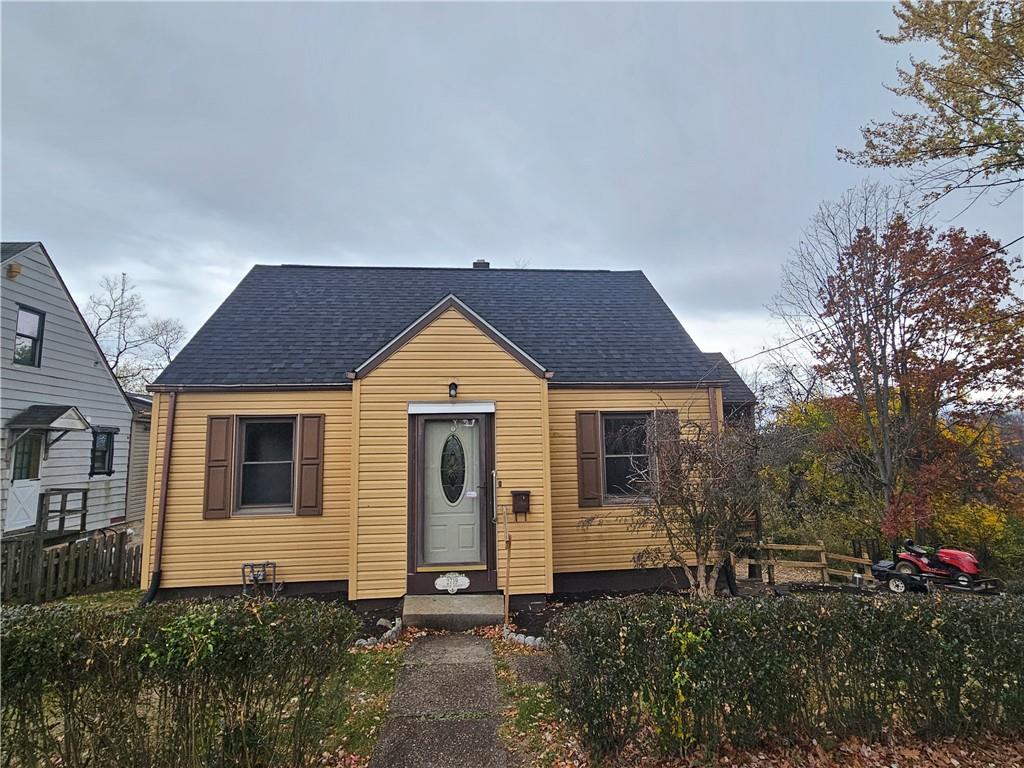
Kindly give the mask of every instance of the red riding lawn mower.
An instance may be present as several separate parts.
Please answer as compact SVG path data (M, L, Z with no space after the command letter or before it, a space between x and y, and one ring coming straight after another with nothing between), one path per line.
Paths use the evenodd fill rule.
M981 578L978 560L971 552L942 546L933 548L916 545L912 540L906 539L901 548L893 547L892 560L884 560L874 563L871 570L875 579L885 584L890 592L901 594L909 590L924 591L935 588L980 594L1000 594L1004 589L1003 583L997 578Z
M981 574L977 559L971 552L945 547L932 548L917 545L910 539L906 539L902 549L896 554L895 570L899 573L912 576L924 575L935 577L943 583L949 583L962 588L970 589Z

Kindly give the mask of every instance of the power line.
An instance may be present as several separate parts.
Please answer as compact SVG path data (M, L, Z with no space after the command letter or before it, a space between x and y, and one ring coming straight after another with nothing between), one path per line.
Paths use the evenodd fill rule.
M775 352L812 337L839 325L839 320L815 330L801 335L780 344L734 360L727 361L730 366L753 359L762 355ZM969 261L940 272L930 278L923 281L902 291L894 300L899 301L914 291L918 290L927 285L929 281L935 281L951 274L970 265ZM979 255L978 260L1000 253L1024 239L1024 233L1022 235L996 249ZM1009 314L980 324L978 327L982 327L1023 315L1024 311ZM697 385L702 382L721 365L717 363L696 381ZM885 301L880 301L869 308L876 309L883 305Z

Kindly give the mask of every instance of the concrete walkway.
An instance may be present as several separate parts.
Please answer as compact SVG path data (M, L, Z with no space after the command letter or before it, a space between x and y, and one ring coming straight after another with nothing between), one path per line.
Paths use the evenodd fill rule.
M507 768L507 754L498 735L501 707L491 643L487 639L466 635L440 635L422 637L415 640L406 651L391 700L387 722L369 763L370 768Z

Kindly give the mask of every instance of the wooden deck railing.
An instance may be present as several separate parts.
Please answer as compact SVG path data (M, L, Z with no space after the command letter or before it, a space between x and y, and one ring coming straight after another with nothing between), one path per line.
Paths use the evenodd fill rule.
M88 504L89 488L64 488L60 489L49 489L39 494L36 534L41 534L45 537L62 536L68 533L85 532L87 528ZM77 497L78 505L72 507L73 497ZM56 508L54 508L53 500L57 500ZM72 525L67 525L70 520Z

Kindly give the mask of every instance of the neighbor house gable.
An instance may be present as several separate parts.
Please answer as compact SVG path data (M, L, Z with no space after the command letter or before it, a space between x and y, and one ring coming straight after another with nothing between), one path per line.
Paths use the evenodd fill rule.
M66 435L52 442L39 463L37 482L40 489L89 487L87 527L92 528L113 523L124 516L125 480L131 428L131 411L127 399L53 261L41 242L29 243L4 243L2 254L2 303L0 307L0 333L3 339L2 375L4 396L0 405L0 447L8 469L13 452L10 422L21 414L41 414L40 408L76 409L68 420L46 426L31 424L38 431L68 428ZM35 361L15 360L13 349L21 309L38 316ZM93 430L113 441L113 450L106 471L92 473ZM0 501L7 523L8 501L13 476L6 473L0 486ZM30 488L22 494L21 508L27 495L36 492Z

